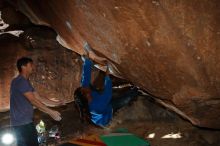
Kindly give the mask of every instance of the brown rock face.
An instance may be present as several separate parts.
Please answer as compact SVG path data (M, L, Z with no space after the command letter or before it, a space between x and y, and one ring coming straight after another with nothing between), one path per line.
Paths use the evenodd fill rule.
M3 25L1 22L1 19L3 19L5 24L9 25L5 29L5 31L11 30L15 30L24 29L26 27L30 26L31 24L30 20L22 13L14 8L8 3L6 1L2 0L0 3L0 11L1 15L0 20L0 29L2 29Z
M22 45L18 42L18 38L11 35L5 34L0 36L0 78L0 111L7 111L9 108L9 101L10 85L11 79L16 75L16 71L15 64L17 57L22 55L26 54L26 51L24 50Z
M61 46L56 40L56 34L53 30L46 27L29 27L28 29L25 29L24 33L20 37L21 42L23 42L28 49L30 53L30 57L34 60L35 65L35 69L34 73L31 78L33 82L34 87L36 88L39 93L45 97L52 99L64 99L66 102L73 101L73 93L75 89L79 86L81 74L81 63L80 58L76 53Z
M35 23L48 25L55 29L60 36L59 41L66 47L81 54L83 53L82 45L87 41L97 52L114 62L123 77L143 88L163 101L166 106L176 111L196 125L213 128L220 128L220 91L220 66L219 62L220 32L220 1L216 0L193 0L189 1L183 0L176 1L170 0L123 0L119 1L111 0L106 1L102 0L91 1L77 0L73 1L67 0L65 2L56 0L51 1L29 0L20 0L17 4L20 9Z
M81 73L81 63L77 54L61 46L55 39L56 33L50 29L46 27L30 27L24 31L24 32L19 38L9 34L0 35L0 112L6 111L10 110L9 109L10 85L11 81L18 73L16 67L16 63L17 59L23 56L29 56L34 60L35 68L34 72L31 77L31 81L34 87L39 93L42 97L45 97L49 99L61 99L65 101L65 102L69 102L73 100L73 93L75 89L79 86ZM49 106L54 106L49 104L45 101Z

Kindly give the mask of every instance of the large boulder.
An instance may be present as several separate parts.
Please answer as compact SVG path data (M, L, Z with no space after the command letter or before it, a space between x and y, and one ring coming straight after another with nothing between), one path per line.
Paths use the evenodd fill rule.
M72 102L75 89L80 86L81 73L82 67L82 61L80 56L74 52L70 50L65 48L58 43L56 39L57 35L55 31L50 28L43 26L32 26L25 29L23 33L18 37L7 33L0 35L0 101L0 112L4 112L9 110L10 88L10 84L13 77L17 76L18 72L16 67L16 63L17 59L23 56L28 56L32 58L34 62L34 71L30 78L30 80L36 90L41 96L51 100L62 100L66 103ZM97 87L102 87L104 77L104 73L94 68L92 75L92 80L93 84ZM126 83L128 82L122 80L118 81L117 79L113 77L113 83L115 86ZM57 106L47 100L43 100L45 104L52 107Z
M35 66L35 70L30 79L34 87L39 94L47 99L56 100L62 100L67 103L73 101L73 94L75 89L79 86L81 74L81 64L80 57L75 53L61 46L56 40L56 33L50 29L46 27L29 27L19 38L10 34L6 34L0 35L0 87L0 112L9 111L10 86L11 80L18 75L16 64L17 59L23 56L27 56L31 57L34 61ZM50 106L56 106L45 100L44 103Z
M57 0L50 1L30 0L18 0L17 7L27 15L33 23L48 25L55 29L59 35L58 38L59 42L66 47L81 54L83 53L83 46L87 41L99 55L104 56L113 62L118 69L122 77L131 81L141 87L161 101L164 105L178 113L189 120L194 124L198 126L214 128L220 128L220 92L220 73L219 39L220 33L220 1L216 0L193 0L189 1L183 0L176 1L170 0L126 0L118 1L110 0L106 1L102 0L91 1L81 0L66 0L65 2Z

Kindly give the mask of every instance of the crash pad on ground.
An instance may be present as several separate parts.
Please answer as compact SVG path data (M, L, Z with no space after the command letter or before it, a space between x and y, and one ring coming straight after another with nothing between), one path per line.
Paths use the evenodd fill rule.
M68 142L74 144L78 146L150 146L150 143L131 133L129 133L127 129L121 129L123 128L119 129L118 129L113 133L108 134L99 136L100 135L94 135L86 136L82 138L75 139Z
M104 135L100 137L102 141L106 144L108 145L106 146L126 146L124 145L129 146L150 146L150 144L146 141L138 137L133 134L129 133L111 133L113 134Z

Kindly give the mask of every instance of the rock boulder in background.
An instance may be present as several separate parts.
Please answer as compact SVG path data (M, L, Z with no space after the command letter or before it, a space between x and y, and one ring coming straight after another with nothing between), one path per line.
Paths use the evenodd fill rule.
M216 0L190 0L192 1L180 0L176 1L170 0L123 0L119 1L111 0L106 1L100 0L93 1L77 0L73 1L67 0L65 2L57 0L50 1L30 0L18 0L16 6L23 12L35 23L47 25L53 28L59 35L58 39L62 45L82 55L84 42L88 42L100 55L109 59L117 66L121 76L141 87L159 99L169 108L177 112L197 126L216 128L220 128L220 89L220 63L219 49L220 45L219 37L220 39L220 1Z

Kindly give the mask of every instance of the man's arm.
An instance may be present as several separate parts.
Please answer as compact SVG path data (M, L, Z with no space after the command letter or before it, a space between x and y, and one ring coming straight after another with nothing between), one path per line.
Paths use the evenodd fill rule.
M33 105L40 110L45 113L49 114L54 120L59 121L61 120L61 114L58 112L54 110L52 110L47 107L36 98L33 92L25 92L24 95L32 104Z
M107 67L105 75L105 79L104 88L103 95L107 96L105 97L110 97L109 100L109 102L112 97L112 81L110 77L109 76L110 71L109 68L109 61L107 64Z
M40 102L49 107L60 106L61 105L65 105L65 103L59 100L60 101L55 101L42 97L37 93L39 92L34 91L33 93L36 99L38 99Z
M84 87L89 87L90 85L91 79L92 65L93 63L89 58L85 57L85 60L83 64L83 67L81 81L81 86Z

